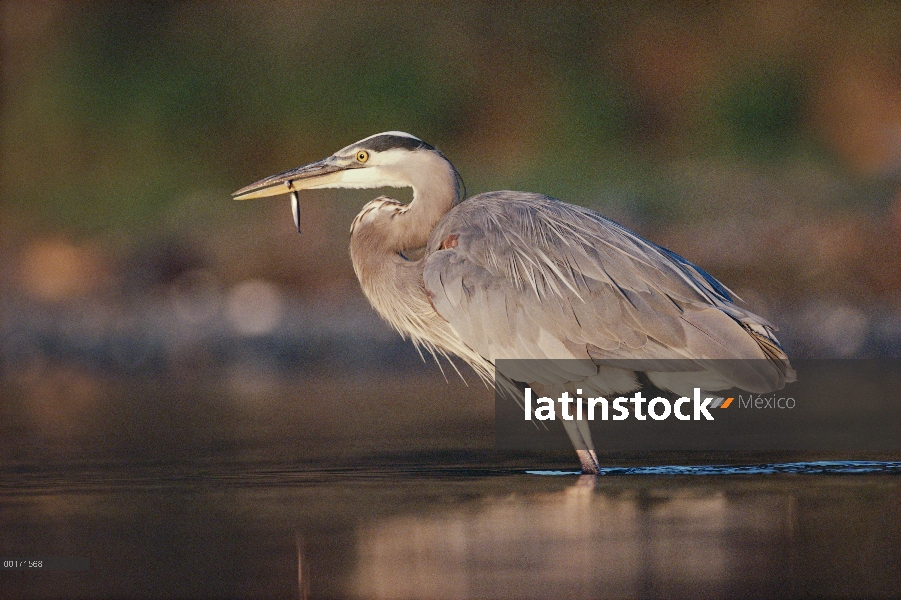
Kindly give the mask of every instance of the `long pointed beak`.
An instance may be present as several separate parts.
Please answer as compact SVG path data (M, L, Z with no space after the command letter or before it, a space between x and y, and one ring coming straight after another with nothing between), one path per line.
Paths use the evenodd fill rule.
M244 200L260 198L293 192L298 190L324 187L339 180L342 173L347 167L337 164L332 157L326 159L271 176L249 185L233 193L233 199L238 200Z

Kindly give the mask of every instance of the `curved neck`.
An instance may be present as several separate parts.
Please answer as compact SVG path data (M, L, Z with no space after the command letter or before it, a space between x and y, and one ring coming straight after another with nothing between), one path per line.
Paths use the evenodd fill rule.
M397 224L398 235L396 239L399 251L418 248L425 245L432 230L441 218L460 201L461 191L458 185L458 174L449 161L435 153L425 153L417 159L418 164L405 173L405 178L413 191L413 199Z

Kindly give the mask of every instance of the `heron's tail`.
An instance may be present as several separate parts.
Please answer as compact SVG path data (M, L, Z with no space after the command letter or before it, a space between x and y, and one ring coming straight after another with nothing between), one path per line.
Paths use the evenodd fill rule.
M787 384L797 380L797 375L791 365L788 357L775 334L775 328L767 323L745 320L741 320L740 323L744 329L748 332L761 348L767 357L780 371L783 375Z

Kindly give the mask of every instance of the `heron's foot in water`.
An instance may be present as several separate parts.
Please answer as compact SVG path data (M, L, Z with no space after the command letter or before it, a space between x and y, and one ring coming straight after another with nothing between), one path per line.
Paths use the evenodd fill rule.
M582 474L597 475L601 471L596 452L593 450L576 450L581 466Z

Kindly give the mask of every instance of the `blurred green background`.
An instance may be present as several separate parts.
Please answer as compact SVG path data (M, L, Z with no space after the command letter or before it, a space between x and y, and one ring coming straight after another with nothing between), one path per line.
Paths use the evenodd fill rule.
M470 194L497 189L530 190L591 207L702 265L778 326L790 356L897 356L901 349L901 4L894 2L769 1L684 3L304 2L30 2L0 2L2 93L0 129L0 373L6 379L5 426L9 434L71 418L80 397L90 404L109 379L223 377L235 393L285 395L275 382L316 372L326 377L369 369L383 379L414 371L440 377L365 306L346 253L348 224L374 191L312 191L302 197L303 237L297 238L286 199L234 203L229 193L262 177L321 158L356 140L384 130L405 130L440 148L462 173ZM452 397L480 398L488 393L450 384ZM37 398L46 403L39 417L28 416Z
M5 283L28 278L28 243L51 238L109 277L122 273L116 262L135 248L177 236L212 261L217 276L230 282L264 274L296 294L312 294L350 275L339 232L371 193L330 193L306 199L310 221L327 234L289 240L285 204L231 205L228 192L268 174L317 159L355 140L389 128L412 132L442 149L464 174L470 193L498 189L534 190L597 208L686 254L731 284L786 298L818 291L867 301L895 297L901 281L897 263L897 192L901 153L901 10L897 3L823 3L810 1L682 4L575 2L510 6L493 4L197 2L3 3L2 217ZM96 280L70 284L83 293L103 282ZM295 265L327 251L327 260Z

